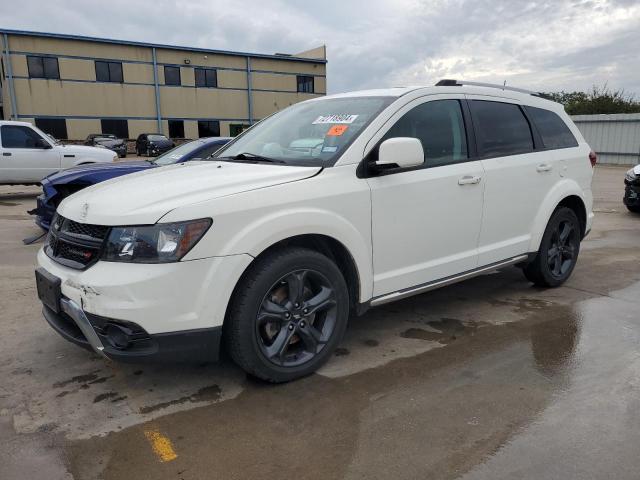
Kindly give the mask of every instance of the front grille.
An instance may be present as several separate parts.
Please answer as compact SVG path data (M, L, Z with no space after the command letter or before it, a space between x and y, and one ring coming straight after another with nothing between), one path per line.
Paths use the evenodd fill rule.
M52 221L46 244L45 253L56 262L72 268L81 269L87 268L100 258L105 240L108 235L109 227L97 225L84 224L56 215Z
M86 224L79 223L71 220L66 219L66 221L63 226L64 229L66 226L66 233L73 235L82 236L92 238L100 239L104 239L109 228L106 226Z

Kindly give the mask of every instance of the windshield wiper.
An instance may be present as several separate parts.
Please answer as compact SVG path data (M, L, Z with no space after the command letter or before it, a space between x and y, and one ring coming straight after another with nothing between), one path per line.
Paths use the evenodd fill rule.
M217 157L213 159L218 160L224 159L235 160L247 160L261 162L275 163L279 163L284 164L285 162L281 160L277 159L270 158L248 152L244 152L234 156L226 157Z

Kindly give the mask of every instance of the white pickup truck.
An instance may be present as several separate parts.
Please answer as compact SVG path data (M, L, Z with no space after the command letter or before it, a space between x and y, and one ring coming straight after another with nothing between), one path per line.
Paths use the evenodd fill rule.
M8 121L0 121L0 184L38 184L43 177L60 170L82 164L111 162L117 159L117 155L113 151L106 149L86 146L68 145L62 145L56 142L46 134L28 122Z

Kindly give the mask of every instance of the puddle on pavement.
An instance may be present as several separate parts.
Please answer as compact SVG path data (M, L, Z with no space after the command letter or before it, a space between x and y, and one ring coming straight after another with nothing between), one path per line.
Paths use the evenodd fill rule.
M98 469L106 479L125 477L133 461L155 478L180 471L192 479L207 474L213 478L249 478L290 475L303 471L315 478L398 478L395 466L402 464L405 472L428 478L451 478L471 469L492 455L532 422L570 385L583 330L581 313L571 306L544 304L522 322L480 328L447 317L404 332L407 336L448 343L445 347L341 378L327 378L316 375L290 384L274 386L248 381L242 393L234 399L157 418L153 422L174 445L178 458L169 464L158 463L145 441L144 424L99 438L70 443L71 472L79 479ZM224 446L219 454L215 454L215 445Z
M402 332L400 336L404 338L408 338L438 342L442 344L447 344L453 342L462 335L473 335L474 331L478 328L478 324L474 322L469 322L465 323L458 319L445 317L439 320L427 322L425 326L430 329L420 328L410 328Z

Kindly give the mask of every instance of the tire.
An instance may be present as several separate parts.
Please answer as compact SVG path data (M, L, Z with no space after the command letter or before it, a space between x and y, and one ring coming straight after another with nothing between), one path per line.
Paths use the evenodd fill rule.
M348 321L349 309L349 296L346 283L338 267L327 257L315 251L304 248L293 247L274 250L257 259L250 267L238 284L232 297L224 329L224 339L227 350L235 362L250 375L272 383L288 382L311 374L327 361L343 336Z
M141 155L139 150L137 146L136 147L136 156L140 157L139 156Z
M627 208L630 212L635 213L640 213L640 206L627 206Z
M147 157L151 157L151 155L149 147L147 147L146 150L146 155Z
M554 213L548 223L538 251L532 262L525 266L523 270L526 278L537 286L554 288L563 284L570 276L576 264L580 248L581 230L579 221L573 210L565 207L559 207Z

